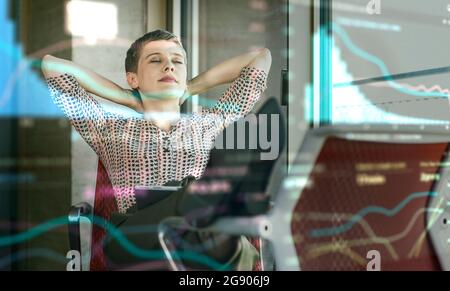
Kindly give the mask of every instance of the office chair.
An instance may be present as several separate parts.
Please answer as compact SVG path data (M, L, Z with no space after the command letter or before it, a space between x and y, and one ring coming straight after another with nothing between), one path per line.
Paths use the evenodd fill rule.
M236 150L216 149L211 150L210 159L204 177L194 185L217 183L220 178L227 189L221 193L216 192L212 195L202 195L202 204L207 203L212 211L207 215L191 217L195 212L195 208L199 206L195 191L190 192L182 204L180 211L186 215L190 221L195 221L198 226L208 224L221 214L230 213L252 215L259 213L264 213L268 210L270 198L263 195L275 160L261 162L259 155L266 150L257 148L243 150L236 152ZM81 203L72 207L69 216L69 239L71 249L81 251L80 234L80 221L82 217L89 217L93 214L109 222L112 213L117 211L112 187L105 169L99 160L94 210L88 203ZM108 269L103 252L103 241L105 237L105 230L100 226L93 224L90 269L99 271ZM270 98L261 108L257 114L276 114L278 118L283 115L275 98ZM280 134L281 133L279 149L281 153L284 146L285 133L284 122L281 118ZM228 173L221 173L220 171L227 167L238 172ZM252 241L256 247L260 246L257 239ZM230 192L239 193L246 195L229 195ZM248 174L240 174L243 168ZM269 118L269 126L276 126L271 124ZM268 139L274 138L269 135ZM260 178L255 181L254 177ZM229 127L234 128L234 124ZM254 161L249 165L250 161Z
M269 98L256 113L256 117L267 116L270 125L267 132L273 132L276 136L269 136L268 140L278 139L278 156L271 159L263 159L261 153L265 150L260 147L254 149L248 148L243 150L229 149L212 149L208 166L203 178L192 183L184 196L184 201L181 205L183 217L169 218L159 225L160 242L170 263L172 270L187 270L180 259L173 259L179 246L174 242L178 239L172 236L174 231L201 230L208 230L210 225L220 218L227 217L244 217L251 220L269 211L273 194L266 191L270 178L275 171L284 171L287 165L283 154L286 141L286 127L282 109L275 98ZM242 233L251 236L250 240L259 252L262 259L261 264L257 269L270 270L272 261L270 249L257 233ZM214 185L219 185L217 191L207 191L206 193L201 191L205 184ZM260 121L265 119L257 118L257 132L267 130ZM234 235L239 235L243 225L234 224L235 230ZM229 127L224 132L224 136L229 136L229 131L234 132L234 127ZM249 145L250 134L245 134L246 144ZM227 185L224 191L222 185Z
M371 261L374 253L379 254L380 270L434 270L449 269L448 222L449 217L448 158L449 130L443 127L385 126L368 126L338 126L311 130L307 134L294 162L275 199L273 207L268 214L249 218L243 217L219 219L204 230L227 233L260 236L270 241L274 251L276 270L372 270ZM166 233L182 222L169 218L160 224L160 240L174 269L181 269L172 241Z
M96 185L94 203L94 208L88 202L82 202L71 207L68 218L69 223L68 227L69 231L69 239L70 249L79 251L81 254L81 243L80 226L82 218L88 218L90 221L92 226L91 245L91 253L89 265L91 271L104 271L108 269L103 252L103 243L106 233L105 229L106 225L100 225L92 223L92 215L100 218L105 221L109 221L112 213L117 212L118 210L115 200L113 188L106 170L100 159L98 162Z

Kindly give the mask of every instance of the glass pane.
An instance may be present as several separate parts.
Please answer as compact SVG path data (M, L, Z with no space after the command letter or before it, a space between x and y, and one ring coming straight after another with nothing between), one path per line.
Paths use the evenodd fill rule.
M332 107L334 123L354 123L425 124L448 124L450 119L450 108L448 102L448 90L447 81L450 71L445 60L448 58L447 39L439 36L447 35L450 25L450 8L448 1L440 0L429 2L418 0L405 1L401 0L376 0L372 1L362 0L346 0L333 3L333 16L332 69L333 83Z
M287 68L286 52L287 48L287 36L286 32L287 22L286 0L245 0L215 1L199 0L199 13L200 49L199 68L201 72L229 58L257 48L266 47L271 50L273 61L268 83L268 88L265 92L263 98L273 96L280 98L281 70ZM226 89L228 85L224 85L208 92L200 101L201 106L211 105Z

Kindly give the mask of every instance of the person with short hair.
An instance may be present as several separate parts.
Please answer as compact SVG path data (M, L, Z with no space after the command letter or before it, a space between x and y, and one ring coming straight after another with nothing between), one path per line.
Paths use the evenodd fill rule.
M188 81L186 52L177 36L164 30L156 30L146 34L134 42L128 50L125 62L126 76L130 89L124 88L88 69L72 62L48 55L43 58L42 69L54 101L62 110L69 119L74 127L96 153L106 169L113 187L119 213L126 215L136 203L134 192L135 186L161 186L171 181L181 181L187 177L201 178L205 170L216 137L230 124L249 113L266 88L267 80L271 65L271 52L265 48L240 55L222 62ZM217 86L232 83L213 108L203 108L201 112L184 115L180 115L180 105L191 96L197 95ZM251 247L239 240L237 244L232 244L230 253L222 245L223 252L228 254L217 260L227 262L230 257L234 259L233 268L248 270L250 264L238 260L245 257L247 261L253 262L258 254L251 255ZM90 93L142 113L143 117L126 117L105 111Z

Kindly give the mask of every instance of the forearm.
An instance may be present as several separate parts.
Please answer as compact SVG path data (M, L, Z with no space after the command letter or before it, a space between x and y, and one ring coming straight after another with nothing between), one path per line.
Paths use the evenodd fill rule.
M271 53L266 49L262 49L257 51L247 53L227 60L217 65L202 73L190 81L188 83L188 90L191 95L195 95L200 94L210 89L220 85L230 83L239 77L241 70L245 67L249 65L253 62L258 58L266 55Z
M61 59L51 56L45 56L42 65L42 70L46 78L55 77L64 74L69 74L75 77L79 84L83 88L88 92L116 103L136 109L136 101L129 91L121 87L115 83L84 67L67 60Z

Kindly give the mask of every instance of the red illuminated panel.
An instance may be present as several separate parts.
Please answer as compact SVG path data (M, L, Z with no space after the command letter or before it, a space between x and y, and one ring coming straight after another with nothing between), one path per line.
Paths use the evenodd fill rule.
M435 270L440 268L425 230L427 212L438 214L439 209L429 209L427 203L435 193L431 192L433 184L439 178L438 171L442 157L447 148L447 144L395 144L344 140L337 138L329 138L325 143L309 178L309 186L305 188L295 208L294 218L291 225L302 270L365 270L368 262L367 253L371 250L378 250L381 256L381 270Z

